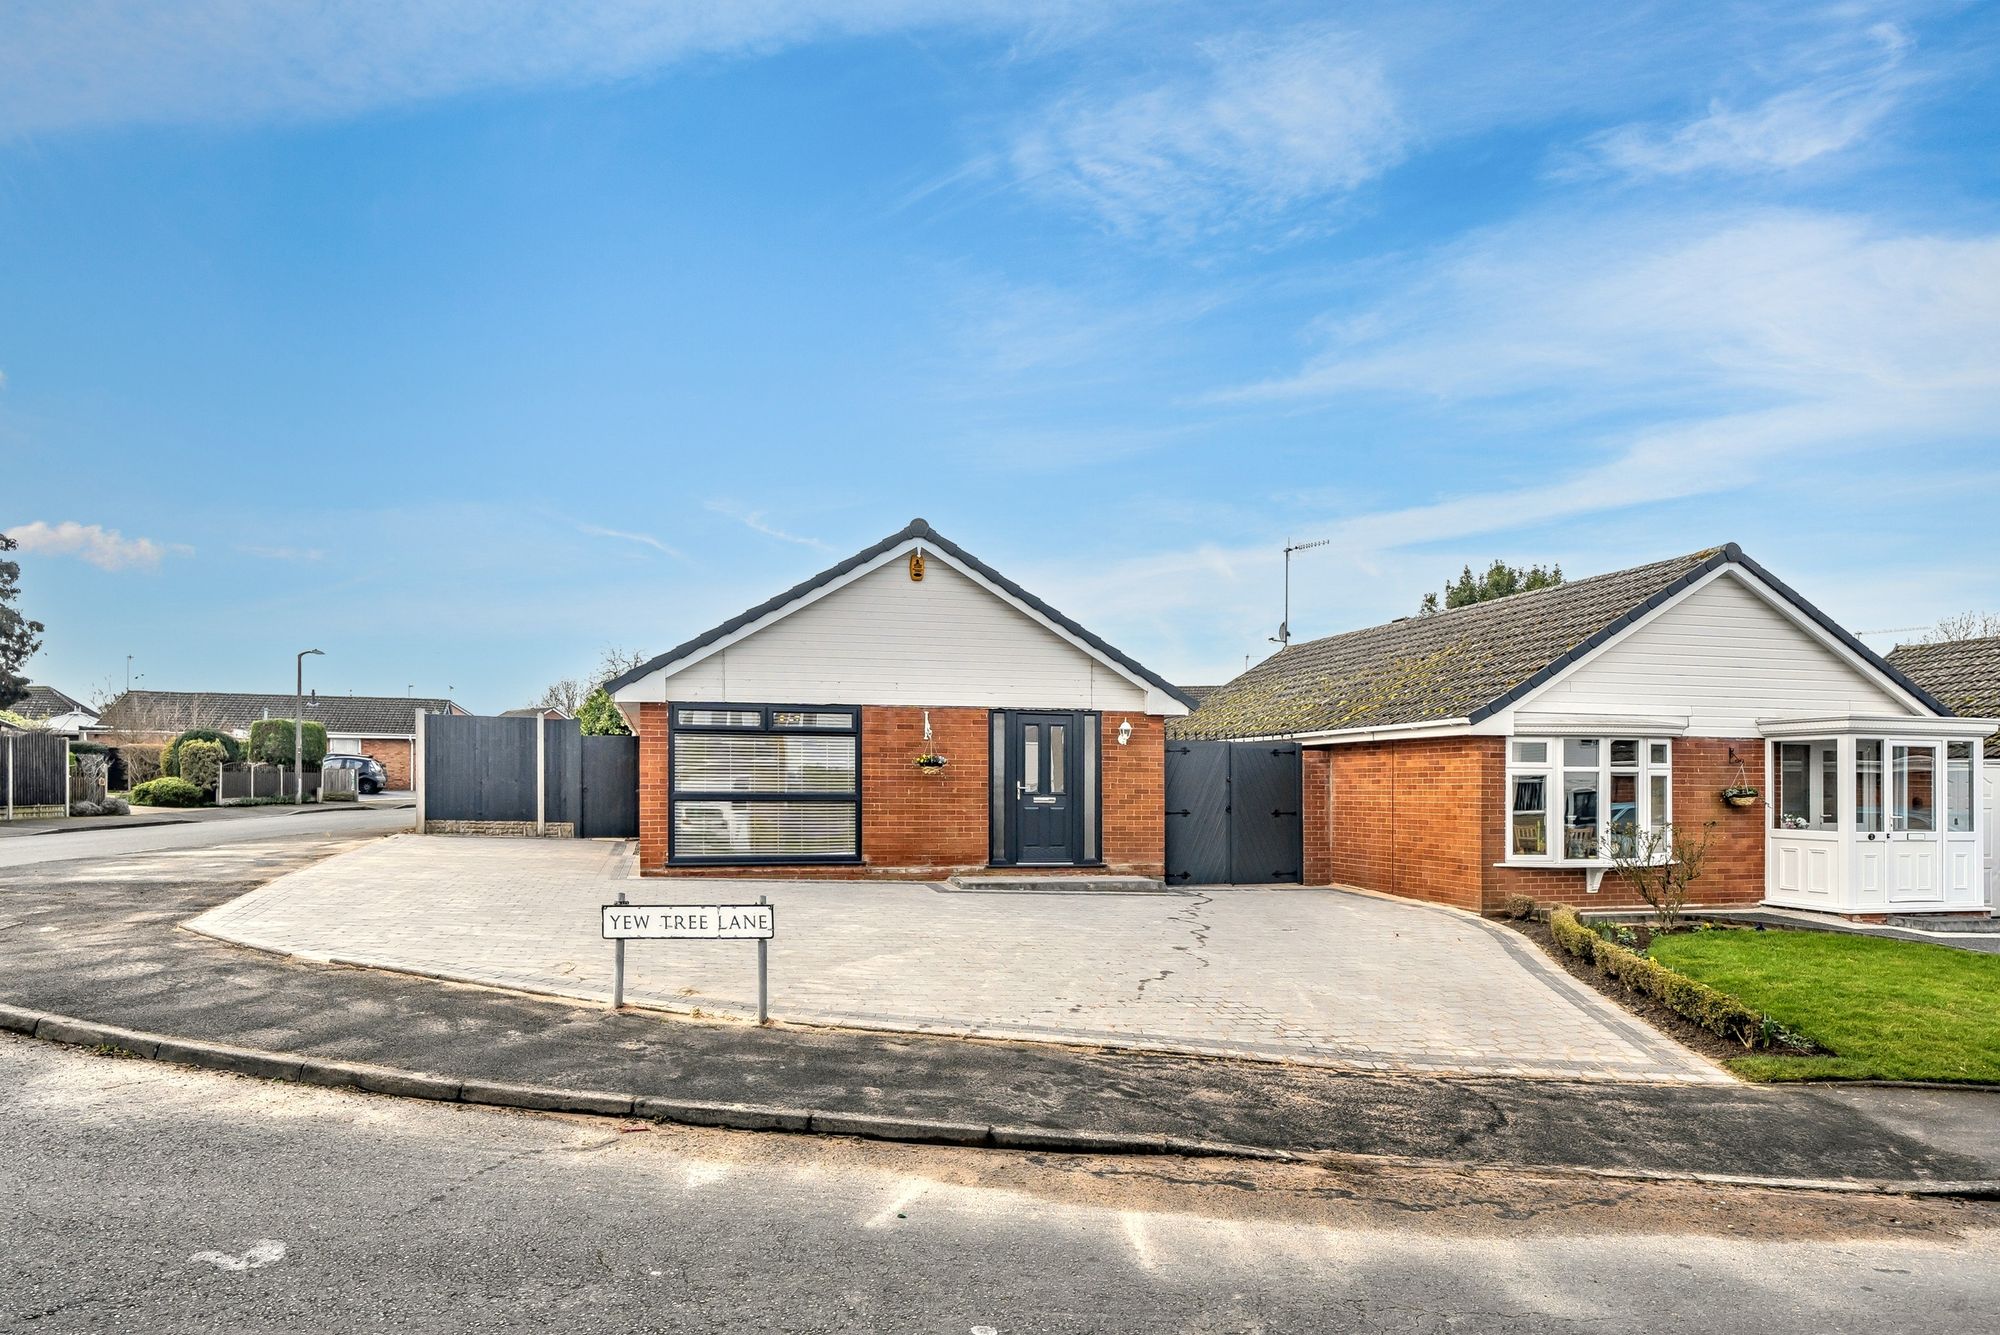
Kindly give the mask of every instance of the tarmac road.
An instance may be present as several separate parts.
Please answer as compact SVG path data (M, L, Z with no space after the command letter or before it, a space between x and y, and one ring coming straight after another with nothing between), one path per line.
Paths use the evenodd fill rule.
M414 827L414 805L368 802L344 807L330 806L323 810L265 807L228 808L191 812L184 823L67 828L53 833L16 834L0 839L0 876L8 869L79 860L105 861L147 853L195 849L248 841L310 836L385 834ZM160 819L179 819L172 812L161 812Z
M2000 1206L1982 1203L1594 1181L1525 1173L1353 1172L1235 1162L1053 1156L724 1132L425 1104L199 1072L0 1037L0 1202L0 1330L798 1331L935 1332L1625 1331L1754 1332L1990 1331L2000 1300Z

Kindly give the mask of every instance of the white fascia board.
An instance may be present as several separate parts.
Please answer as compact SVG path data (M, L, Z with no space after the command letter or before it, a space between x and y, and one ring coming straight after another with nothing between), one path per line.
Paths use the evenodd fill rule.
M1544 714L1502 711L1512 716L1507 735L1537 736L1681 736L1687 733L1691 723L1687 714L1638 715Z
M1517 713L1593 661L1596 657L1642 629L1687 598L1720 578L1732 577L1855 670L1907 705L1913 713L1929 720L1938 716L1891 678L1855 653L1845 644L1746 569L1733 564L1724 564L1674 594L1530 692L1501 713Z
M1323 747L1379 741L1389 741L1446 736L1469 735L1473 732L1468 720L1461 718L1424 721L1356 729L1328 730L1260 735L1252 737L1225 739L1235 741L1291 741L1307 747Z
M1145 692L1145 713L1177 718L1190 712L1185 705L1001 588L924 539L912 538L742 627L630 683L612 695L618 704L665 700L665 679L755 634L795 612L922 547L926 558L943 562L991 594Z
M1984 718L1946 717L1924 714L1910 716L1848 713L1810 716L1790 716L1756 720L1760 735L1773 738L1859 733L1892 736L1941 736L1955 738L1980 739L2000 730L2000 719Z

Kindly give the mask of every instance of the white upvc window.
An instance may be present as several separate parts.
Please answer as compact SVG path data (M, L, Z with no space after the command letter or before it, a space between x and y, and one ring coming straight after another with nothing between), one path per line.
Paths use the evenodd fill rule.
M1663 738L1573 737L1510 737L1506 772L1508 809L1506 861L1561 865L1590 865L1608 862L1615 852L1633 849L1640 831L1665 829L1672 820L1671 742Z

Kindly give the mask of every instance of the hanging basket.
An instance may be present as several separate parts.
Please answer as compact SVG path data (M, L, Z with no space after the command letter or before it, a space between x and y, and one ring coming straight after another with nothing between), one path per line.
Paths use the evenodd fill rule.
M917 759L915 763L919 773L926 776L936 776L943 772L948 762L943 756L927 755Z
M1723 791L1721 798L1726 805L1739 809L1753 807L1759 803L1760 795L1756 789L1732 789Z

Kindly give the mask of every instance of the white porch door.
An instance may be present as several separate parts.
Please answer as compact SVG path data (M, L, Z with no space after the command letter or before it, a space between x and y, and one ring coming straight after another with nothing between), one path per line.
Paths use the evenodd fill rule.
M1982 765L1980 784L1981 800L1980 823L1980 839L1983 850L1984 903L1992 910L2000 913L2000 819L2000 802L1996 802L1996 796L2000 796L1994 774ZM1975 748L1975 761L1979 754Z
M1891 741L1890 746L1890 780L1888 898L1890 902L1933 901L1940 898L1939 802L1942 770L1940 749L1936 743Z

